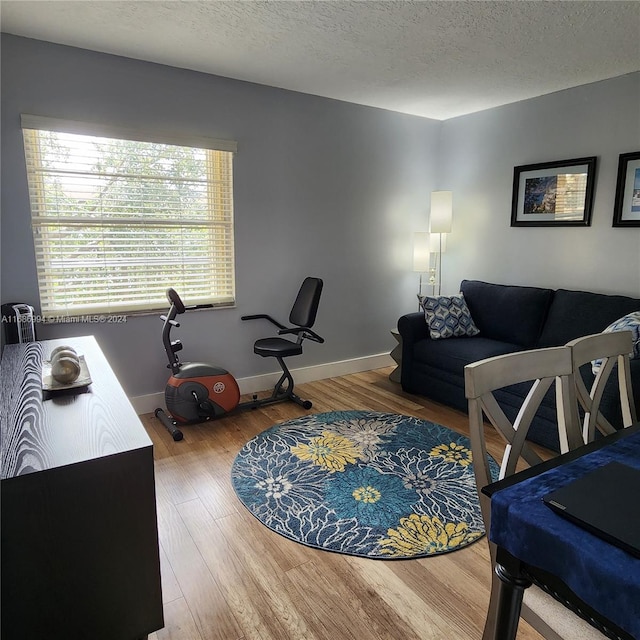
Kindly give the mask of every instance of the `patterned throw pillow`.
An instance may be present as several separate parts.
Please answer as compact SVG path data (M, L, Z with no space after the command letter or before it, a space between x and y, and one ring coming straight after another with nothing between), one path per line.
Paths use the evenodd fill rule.
M454 337L469 336L476 336L480 332L474 323L462 293L451 296L425 296L421 302L432 339L442 339Z
M602 333L610 333L616 331L632 331L633 350L629 357L632 359L640 358L640 311L636 311L628 314L617 320L608 326ZM596 376L602 364L602 359L592 360L592 372Z

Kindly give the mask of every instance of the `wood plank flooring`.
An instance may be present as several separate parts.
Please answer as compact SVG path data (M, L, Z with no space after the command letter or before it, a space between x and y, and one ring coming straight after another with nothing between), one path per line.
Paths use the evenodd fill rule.
M293 403L283 403L184 428L185 440L175 443L152 413L141 418L154 444L165 627L150 636L150 640L473 640L481 638L490 585L489 557L485 539L453 553L416 560L386 561L362 559L308 548L284 538L259 523L237 499L230 482L230 468L239 450L249 439L278 422L308 413ZM300 396L313 402L313 412L357 409L400 413L430 420L468 435L467 415L437 404L402 392L399 385L387 379L393 367L298 385ZM541 640L541 636L521 621L518 640ZM497 437L487 432L488 448L498 458L503 448Z

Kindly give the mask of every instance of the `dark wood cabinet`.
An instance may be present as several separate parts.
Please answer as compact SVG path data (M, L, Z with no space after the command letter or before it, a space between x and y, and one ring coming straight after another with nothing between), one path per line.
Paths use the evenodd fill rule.
M1 628L3 640L135 640L163 627L152 444L94 338L86 337L6 346L2 358L1 441L1 545L2 597ZM42 390L41 369L52 348L67 343L85 358L93 383L81 392L59 392L47 399Z

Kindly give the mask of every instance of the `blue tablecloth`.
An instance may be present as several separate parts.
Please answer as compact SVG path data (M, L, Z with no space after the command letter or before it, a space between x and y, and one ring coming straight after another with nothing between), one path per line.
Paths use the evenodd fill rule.
M640 639L640 560L559 516L543 503L542 496L591 470L615 460L640 469L640 431L632 435L539 475L494 493L491 498L491 522L490 539L524 562L557 576L584 601L634 637ZM630 508L640 510L640 487L638 487L637 500Z

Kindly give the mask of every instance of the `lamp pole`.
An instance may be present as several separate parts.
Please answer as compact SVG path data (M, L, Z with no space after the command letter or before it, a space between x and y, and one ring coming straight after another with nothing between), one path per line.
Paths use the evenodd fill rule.
M444 248L443 239L443 234L451 232L452 220L452 191L433 191L431 195L430 228L430 233L439 233L439 242L437 263L438 267L437 279L438 283L438 295L441 295L442 273L442 253Z

